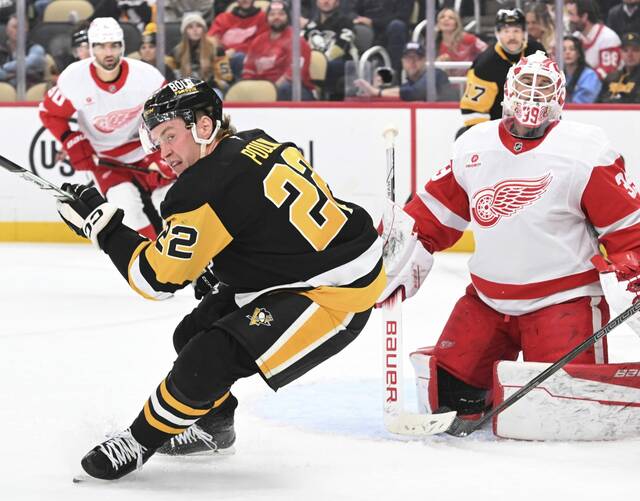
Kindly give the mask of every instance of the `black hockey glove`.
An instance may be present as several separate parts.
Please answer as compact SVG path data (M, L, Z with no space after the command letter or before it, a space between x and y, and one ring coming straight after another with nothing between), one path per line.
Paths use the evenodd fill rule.
M200 300L220 282L215 276L213 272L213 264L211 261L204 270L202 274L192 282L192 286L194 289L194 294L196 299Z
M61 188L77 198L72 201L57 201L57 209L64 222L79 236L90 239L95 246L101 248L106 236L122 222L124 212L112 204L108 203L96 188L73 184L64 183Z

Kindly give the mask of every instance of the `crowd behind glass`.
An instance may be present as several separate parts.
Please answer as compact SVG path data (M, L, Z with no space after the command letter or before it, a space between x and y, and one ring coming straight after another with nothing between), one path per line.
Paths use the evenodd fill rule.
M415 101L458 101L464 92L466 71L477 56L496 45L493 21L497 9L517 7L524 9L528 39L538 41L552 57L557 57L566 74L569 103L640 103L640 0L550 0L511 4L494 0L433 0L435 24L427 23L430 2L407 0L300 0L294 9L288 0L166 0L157 4L155 0L0 0L0 101L26 100L37 101L54 85L60 72L73 62L90 56L87 34L88 25L94 17L115 17L125 30L125 54L160 67L168 80L192 75L208 81L228 101L248 100ZM589 64L589 51L594 35L604 34L618 47L617 71L604 75ZM300 66L292 72L292 51L300 54ZM434 79L435 94L427 94L427 77ZM557 6L562 6L562 22L556 21ZM430 57L436 58L435 69L428 71ZM299 28L301 35L299 42L291 35ZM428 53L429 39L435 49L432 56ZM161 38L157 21L164 20ZM21 53L25 70L18 71ZM21 26L26 36L21 44ZM557 26L564 27L559 37Z

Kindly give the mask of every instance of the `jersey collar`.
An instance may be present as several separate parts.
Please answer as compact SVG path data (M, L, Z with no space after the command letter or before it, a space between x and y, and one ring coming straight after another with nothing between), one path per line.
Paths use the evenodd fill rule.
M97 71L93 63L90 64L90 69L91 75L94 81L99 88L105 91L113 94L119 91L125 85L128 75L129 69L127 61L123 58L121 61L121 70L119 75L116 80L109 82L105 82L98 77Z
M526 139L514 137L507 129L505 124L505 120L513 120L513 118L500 120L499 129L499 137L504 147L510 152L515 155L518 155L532 150L542 143L550 132L559 122L559 120L552 122L541 137L534 139Z

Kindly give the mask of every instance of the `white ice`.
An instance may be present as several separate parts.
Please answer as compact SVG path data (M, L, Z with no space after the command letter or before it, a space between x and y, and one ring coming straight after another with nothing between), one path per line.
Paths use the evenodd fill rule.
M591 443L541 443L498 440L485 429L466 438L438 437L420 440L401 440L383 431L381 409L380 319L376 311L361 336L345 351L274 395L258 376L240 382L233 388L241 403L236 414L237 455L218 459L169 459L153 456L143 470L114 483L72 483L72 477L80 471L79 459L108 433L128 427L146 399L170 369L174 355L171 339L174 326L196 303L188 289L167 302L147 302L130 290L105 255L86 245L0 244L1 287L0 296L0 500L182 500L377 500L432 499L548 501L564 499L613 499L637 494L640 462L640 440ZM405 303L405 351L435 342L452 306L467 284L466 254L440 254L430 277L417 297ZM612 361L640 360L640 340L624 326L610 335L609 343ZM415 406L409 364L406 360L406 387Z

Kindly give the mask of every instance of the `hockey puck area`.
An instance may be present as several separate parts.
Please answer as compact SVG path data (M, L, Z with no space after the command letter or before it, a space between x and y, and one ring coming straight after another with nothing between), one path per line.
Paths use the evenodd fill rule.
M406 397L405 408L412 413L396 417L391 424L392 433L385 428L383 411L380 404L380 382L374 379L365 379L357 381L336 381L294 385L275 395L267 394L249 403L249 411L260 418L310 432L391 441L440 440L457 440L445 434L456 413L447 413L436 415L417 414L417 398L413 390L414 380L405 379ZM474 434L474 439L485 441L497 440L488 424Z

